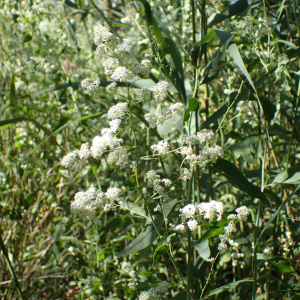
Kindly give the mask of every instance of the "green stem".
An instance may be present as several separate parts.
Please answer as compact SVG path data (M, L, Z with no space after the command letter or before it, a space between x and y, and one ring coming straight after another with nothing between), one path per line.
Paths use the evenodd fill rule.
M188 260L187 267L188 265L187 276L187 287L190 292L191 287L192 273L192 257L193 253L192 244L192 235L189 229L187 229L188 238L187 236L188 242L188 247L187 252L188 256ZM192 191L193 189L193 180L190 180L189 185L188 195L187 199L187 203L190 203ZM190 297L188 293L187 300L190 300Z
M11 263L7 252L2 238L2 232L0 235L0 249L2 250L4 257L5 260L11 275L15 284L15 286L21 300L24 300L25 298L23 296L18 280L13 268L12 264Z

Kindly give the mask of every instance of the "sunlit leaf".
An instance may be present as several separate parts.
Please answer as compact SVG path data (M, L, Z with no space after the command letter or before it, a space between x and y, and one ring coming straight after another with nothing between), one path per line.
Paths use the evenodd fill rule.
M221 172L228 180L231 184L232 184L237 188L246 193L252 197L257 198L261 200L268 205L271 206L270 200L262 193L258 187L251 184L238 168L232 163L226 160L222 159L218 159L216 163L213 166Z

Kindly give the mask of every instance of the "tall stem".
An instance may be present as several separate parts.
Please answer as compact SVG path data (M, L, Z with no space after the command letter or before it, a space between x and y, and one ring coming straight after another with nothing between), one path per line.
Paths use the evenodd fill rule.
M6 249L5 245L2 238L2 232L0 232L0 249L2 250L4 257L5 260L11 275L15 284L15 286L21 300L25 300L24 299L21 288L20 287L17 277L14 271L13 267L11 263L7 252Z

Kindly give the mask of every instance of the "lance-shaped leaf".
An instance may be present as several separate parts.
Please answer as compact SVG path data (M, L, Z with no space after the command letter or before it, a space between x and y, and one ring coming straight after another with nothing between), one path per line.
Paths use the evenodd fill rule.
M239 51L236 44L232 44L228 47L228 51L230 55L239 68L245 76L249 82L255 92L255 87L249 74L246 68Z
M235 145L230 146L230 148L238 159L241 156L250 164L256 165L259 164L258 158L262 158L262 156L263 148L262 150L260 139L257 137L249 137L244 140L240 142L233 144Z
M231 289L238 286L239 285L243 283L249 283L254 281L251 279L243 279L245 280L241 280L234 282L230 283L226 285L213 290L206 296L200 299L200 300L205 299L213 295L217 295L223 292Z
M247 179L237 167L232 163L226 160L222 159L218 159L216 163L214 164L214 168L215 168L219 171L227 178L229 182L237 188L246 193L252 197L260 199L268 205L271 206L270 200L268 199L264 193L262 193L258 187L250 183Z
M163 217L164 216L160 216L155 219L155 226L151 224L151 225L147 226L146 230L139 234L136 239L131 242L124 250L119 253L119 256L123 256L136 253L141 250L147 247L154 241L157 236L157 232L156 229L160 230L164 222ZM172 210L179 201L175 200L172 201L164 204L163 207L164 212L165 216L168 216Z
M217 24L235 15L242 15L247 12L247 11L250 7L258 4L263 2L260 0L238 0L238 1L234 3L228 7L224 9L221 13L217 14L208 20L208 26L209 28L216 24Z

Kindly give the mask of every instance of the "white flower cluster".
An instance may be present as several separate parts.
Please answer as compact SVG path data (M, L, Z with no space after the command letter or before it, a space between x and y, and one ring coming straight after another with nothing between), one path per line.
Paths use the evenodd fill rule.
M169 283L166 281L164 281L160 283L154 288L151 288L147 291L145 291L141 292L138 298L140 300L158 300L163 299L163 298L168 291Z
M128 39L124 38L121 44L118 45L115 50L115 53L118 54L125 52L130 52L132 47L132 41Z
M71 152L64 156L61 162L61 165L68 169L72 171L78 171L83 167L83 163L84 159L88 158L91 154L91 152L89 148L89 143L84 143L86 144L82 144L80 150L76 150Z
M92 219L95 217L96 209L103 209L107 211L114 209L116 206L115 202L120 194L121 190L117 188L112 187L107 190L106 194L102 192L95 188L91 188L84 192L80 192L76 193L75 197L71 204L71 212L80 216L84 218L85 217ZM119 206L123 204L122 201L118 201Z
M188 219L187 223L186 223L190 231L194 231L196 230L198 226L198 222L196 220L192 219L196 213L196 206L192 204L188 204L180 210L180 216L182 217L183 221L186 221ZM179 224L175 226L174 225L170 223L169 225L176 231L184 231L185 229L185 225L183 224Z
M124 103L119 103L111 107L108 112L108 119L110 120L117 119L121 119L125 116L128 111L128 103L126 102L122 102Z
M107 59L102 63L106 75L110 75L114 82L107 86L107 90L113 89L117 85L115 81L132 81L134 82L140 80L140 78L137 74L148 77L151 71L151 62L148 60L142 60L140 64L133 67L132 71L128 70L122 63L122 57L127 53L131 52L132 46L132 41L128 39L124 38L122 41L109 31L109 29L101 25L99 25L94 28L94 42L97 46L96 53L100 54Z
M98 47L104 44L110 44L108 45L113 46L117 45L118 41L119 41L117 37L112 33L109 30L109 29L101 25L97 25L94 29L94 42Z
M170 147L170 145L165 141L163 140L161 141L157 144L151 146L152 151L157 152L157 153L162 155L167 153Z
M245 262L240 260L243 258L244 258L244 253L237 252L239 251L239 247L240 245L236 242L231 239L228 239L228 242L231 248L230 250L232 251L231 256L232 262L232 266L234 267L238 265L238 263L240 263L240 267L242 270L245 266Z
M154 170L150 170L152 171L147 172L146 177L148 181L147 186L151 188L153 188L154 191L158 193L163 194L164 187L161 185L162 183L166 186L170 186L172 183L173 182L169 179L164 179L166 178L160 179L160 177Z
M179 117L183 116L185 111L184 106L182 103L177 103L170 105L167 109L163 109L161 114L162 114L160 121L162 123L173 116L175 116Z
M130 81L128 80L137 81L141 79L131 71L126 68L127 67L122 66L118 66L113 72L111 76L112 79L116 81Z
M141 61L140 65L137 65L134 70L134 72L142 76L148 77L151 71L151 66L152 68L150 60L146 59L145 59Z
M220 240L220 242L218 245L218 249L221 253L226 251L228 248L228 244L227 246L226 242L231 234L231 233L236 232L236 228L234 220L237 219L239 219L241 221L246 221L248 216L250 213L249 209L245 206L243 206L236 209L237 215L236 214L232 214L227 217L227 220L229 220L229 223L224 228L224 234L222 234L219 236Z
M186 224L190 231L196 230L198 226L198 222L194 219L196 215L198 209L200 214L203 215L203 219L208 219L210 222L215 220L221 221L225 210L224 203L217 201L213 200L209 202L204 202L200 203L197 207L193 204L189 204L180 209L180 215L184 222L178 225L168 224L176 231L184 231L186 225L182 224L187 220ZM219 236L221 242L218 246L219 251L226 251L227 247L226 242L231 233L236 231L235 223L234 220L237 219L245 221L250 213L248 207L242 206L244 207L237 208L236 211L239 214L233 214L228 216L227 219L230 222L224 228L224 234Z
M100 81L99 80L95 80L93 83L92 80L88 79L83 79L85 80L81 81L81 85L84 89L84 94L91 95L95 92L100 85Z
M191 170L187 169L188 168L183 168L182 170L183 176L181 177L184 181L189 180L192 178L192 174Z
M146 115L145 113L145 117L144 115L146 121L149 123L150 128L155 128L156 126L156 118L155 114L151 113L147 113Z
M208 129L205 129L201 131L196 133L196 135L192 135L190 136L183 134L180 136L182 140L182 142L188 145L194 145L199 143L204 144L204 143L212 141L214 137L214 135L213 131Z
M217 159L223 155L223 150L221 146L216 145L213 147L211 147L204 149L197 155L193 153L193 149L191 147L187 147L185 146L180 149L180 153L185 156L185 158L188 162L190 166L190 170L191 169L197 165L198 165L202 168L205 168L206 162L213 161L211 162L215 163ZM187 179L183 178L181 178L185 180Z
M127 112L127 103L120 103L110 108L108 112L109 123L110 127L102 129L100 136L95 136L92 141L91 147L89 147L89 143L83 144L80 149L72 152L63 157L61 164L68 169L77 171L81 169L83 165L83 160L90 156L98 160L108 149L112 151L108 157L108 163L111 164L116 163L117 167L118 166L124 167L129 162L127 150L121 147L122 142L123 144L123 139L116 136L116 133L121 123L121 119L124 117Z
M110 164L116 164L116 166L125 167L129 162L128 153L126 149L121 147L118 147L111 151L108 156L107 161Z
M188 219L193 218L194 214L195 216L196 210L196 206L192 204L189 204L187 205L178 211L180 211L181 218L182 217L184 219Z
M154 99L155 103L159 103L166 99L166 98L168 94L169 83L165 81L160 81L154 86L149 89L154 93Z
M224 211L224 205L222 202L218 202L218 201L213 200L209 202L204 202L200 203L197 207L199 209L200 213L200 214L204 214L204 219L208 219L209 221L213 221L217 216L217 221L220 221L222 218Z
M110 128L104 128L101 132L101 136L95 136L92 141L92 145L90 149L91 150L91 154L95 159L99 159L103 154L105 152L109 149L113 150L118 147L123 143L123 139L119 138L117 138L114 134L115 132Z
M111 58L109 58L103 62L102 65L104 69L105 74L108 75L112 75L115 69L120 66L120 61L117 59Z
M204 156L205 158L206 159L210 159L214 164L218 158L223 156L223 150L221 146L215 145L214 147L210 147L206 149L203 150L201 154L203 158Z
M211 161L215 163L217 159L223 155L223 148L217 145L213 147L207 147L200 151L198 156L193 153L192 145L195 145L199 143L208 145L207 144L212 141L214 137L214 133L211 130L205 129L199 132L194 135L190 135L182 134L180 137L184 144L189 146L184 146L180 148L180 153L185 156L185 158L188 162L190 166L191 171L197 164L202 168L204 168L207 162ZM190 178L187 176L183 176L184 181Z

